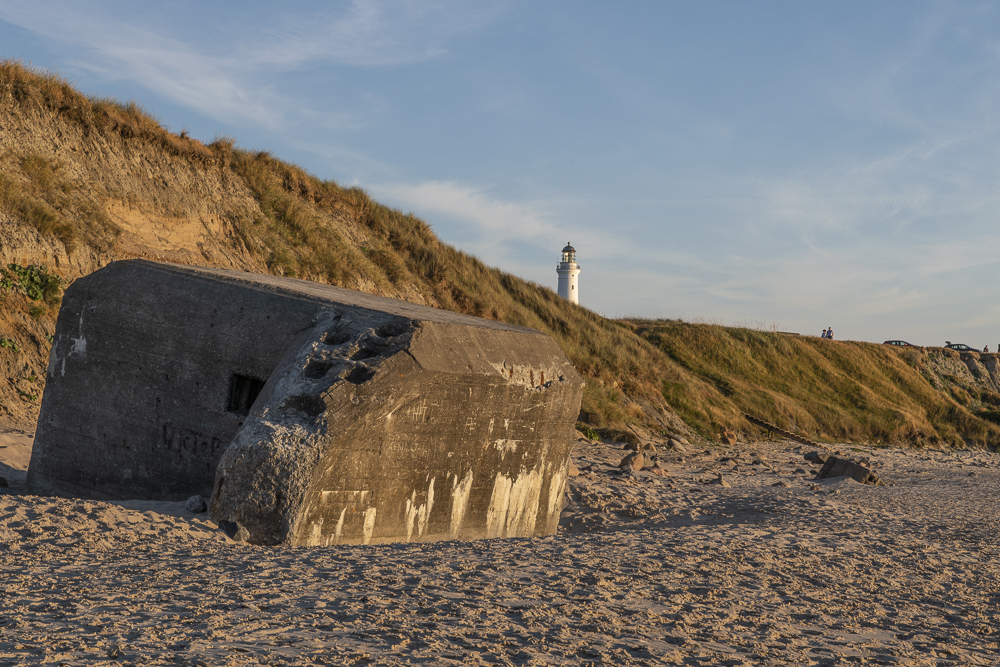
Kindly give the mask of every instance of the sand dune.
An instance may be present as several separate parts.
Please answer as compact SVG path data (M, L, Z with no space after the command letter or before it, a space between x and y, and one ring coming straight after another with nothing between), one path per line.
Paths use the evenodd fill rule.
M580 440L573 459L582 473L573 478L561 533L549 538L330 548L259 548L229 542L203 515L192 515L179 503L126 502L112 503L23 495L24 441L0 440L0 475L16 477L0 497L0 664L275 665L324 664L562 664L833 665L837 664L1000 665L999 456L983 452L859 451L892 486L870 488L845 479L814 482L802 448L787 442L741 445L680 456L661 452L667 474L619 473L620 447ZM721 472L728 485L710 484Z

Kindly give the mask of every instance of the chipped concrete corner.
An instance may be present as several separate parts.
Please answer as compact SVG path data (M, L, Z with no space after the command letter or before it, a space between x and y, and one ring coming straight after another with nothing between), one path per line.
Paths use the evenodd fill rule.
M29 485L37 491L114 498L179 499L211 492L211 516L234 537L258 544L327 545L545 535L555 533L583 382L554 342L537 331L299 280L134 260L115 263L75 283L65 294L49 365L49 377L29 472Z

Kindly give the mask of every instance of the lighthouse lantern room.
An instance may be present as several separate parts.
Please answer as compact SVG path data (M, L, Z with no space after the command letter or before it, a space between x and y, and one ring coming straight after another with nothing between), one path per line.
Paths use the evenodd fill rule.
M558 282L558 294L563 298L577 304L579 303L578 279L580 268L576 261L576 250L569 242L562 250L562 262L557 266Z

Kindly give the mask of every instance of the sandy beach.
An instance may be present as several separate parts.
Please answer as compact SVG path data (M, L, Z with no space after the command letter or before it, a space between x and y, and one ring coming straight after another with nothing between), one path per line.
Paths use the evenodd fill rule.
M684 454L659 447L661 472L621 472L622 446L579 439L560 533L546 538L327 548L261 548L231 542L202 514L192 514L180 503L133 501L113 503L24 495L24 475L30 455L31 434L7 433L0 440L0 529L0 665L287 665L394 664L971 665L1000 665L1000 560L998 552L1000 455L979 451L930 451L836 447L844 454L866 459L889 486L864 486L846 478L812 481L818 467L803 458L812 449L790 442L688 447Z

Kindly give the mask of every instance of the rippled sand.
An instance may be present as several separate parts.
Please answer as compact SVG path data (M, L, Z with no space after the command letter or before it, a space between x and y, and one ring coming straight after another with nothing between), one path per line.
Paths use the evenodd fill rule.
M812 482L816 468L801 457L809 450L788 442L694 450L682 456L660 450L668 475L618 472L621 447L581 440L573 457L582 474L573 477L561 533L549 538L325 548L258 548L229 542L205 517L187 512L182 503L111 503L23 496L24 446L0 448L0 472L12 485L0 491L0 664L216 665L243 664L552 664L833 665L837 664L1000 665L999 456L985 452L841 451L868 459L890 486L870 488L845 479Z

